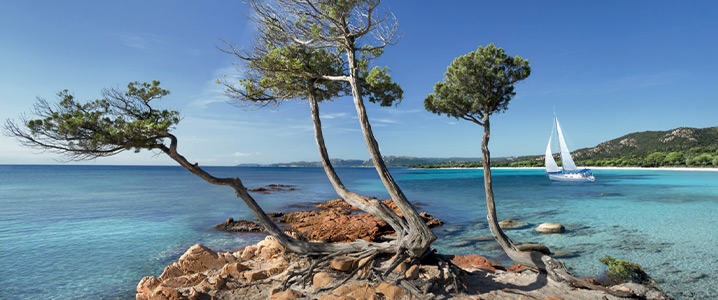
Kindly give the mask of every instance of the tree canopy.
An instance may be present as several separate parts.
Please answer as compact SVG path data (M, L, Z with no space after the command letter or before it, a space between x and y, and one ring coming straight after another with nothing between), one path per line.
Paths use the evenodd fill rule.
M479 46L477 50L456 58L447 69L444 80L435 84L433 93L428 95L424 102L427 110L440 115L445 114L450 117L460 118L480 124L483 117L506 110L509 102L515 94L514 89L515 83L528 77L531 70L528 61L518 56L512 57L508 56L502 48L497 48L492 43L485 47Z
M117 89L103 89L101 99L83 103L78 102L67 89L57 93L58 102L54 105L45 99L38 98L33 111L34 118L22 117L21 122L26 126L21 126L10 120L6 121L5 128L7 135L18 137L22 145L66 154L70 159L79 160L110 156L126 150L156 149L162 144L162 140L168 137L171 131L180 120L179 112L171 110L157 110L152 107L153 102L167 95L170 91L160 88L160 82L155 80L150 83L130 82L124 92Z

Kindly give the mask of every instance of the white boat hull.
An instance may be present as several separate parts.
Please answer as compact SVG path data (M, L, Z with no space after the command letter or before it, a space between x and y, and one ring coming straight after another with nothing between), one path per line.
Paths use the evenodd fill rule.
M551 181L560 181L577 182L583 181L588 182L592 182L596 179L592 174L578 173L548 173L548 176Z

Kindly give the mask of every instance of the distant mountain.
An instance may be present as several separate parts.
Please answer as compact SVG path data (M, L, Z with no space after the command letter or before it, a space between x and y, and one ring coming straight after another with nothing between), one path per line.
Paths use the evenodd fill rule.
M571 153L574 160L581 165L628 166L678 166L682 165L699 166L718 165L712 161L718 162L718 127L700 128L682 127L665 131L648 131L631 133L618 138L601 143L594 147L579 149ZM390 167L422 167L426 168L447 167L481 167L481 158L475 157L451 157L447 158L427 157L393 156L384 156L385 164ZM544 155L528 155L516 157L502 157L492 158L492 166L525 166L542 167L544 162ZM312 162L300 161L294 162L263 165L253 164L244 164L239 166L284 167L322 167L321 161ZM372 160L354 160L330 159L334 167L373 167ZM650 154L661 154L652 156L653 161L645 161ZM666 158L667 154L675 152L672 158ZM667 161L658 161L655 157L661 157Z
M468 163L469 162L479 162L481 158L461 157L439 158L426 158L403 156L383 156L385 164L389 167L409 167L421 165L441 163L458 162ZM279 163L262 165L254 164L244 164L239 166L283 167L322 167L322 163L318 161L309 162L305 161L296 161L298 162ZM357 160L329 159L334 167L374 167L372 160Z
M671 152L686 151L697 147L708 148L718 148L718 127L696 128L682 127L665 131L647 131L631 133L615 139L601 143L594 147L578 149L572 153L573 160L597 160L636 155L636 156L643 157L655 152L661 152L666 154Z

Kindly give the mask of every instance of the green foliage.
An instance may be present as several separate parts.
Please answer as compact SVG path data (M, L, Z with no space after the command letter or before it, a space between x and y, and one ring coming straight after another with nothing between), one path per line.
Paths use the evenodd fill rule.
M362 76L360 76L360 84L369 101L373 103L378 103L382 106L387 106L398 105L403 97L403 91L398 83L391 81L391 77L388 73L388 67L381 68L375 67L368 72L363 71L361 72Z
M607 280L609 284L616 284L628 281L640 283L646 278L646 275L639 264L632 263L624 260L620 260L607 255L603 258L599 259L599 262L605 264L608 268L606 272L607 276Z
M645 162L644 166L653 167L661 166L667 156L664 153L660 152L654 152L649 155L645 158Z
M66 89L58 93L58 104L52 105L44 99L38 99L33 119L23 119L26 130L10 121L4 126L10 135L18 137L24 145L57 151L68 155L74 159L88 159L113 155L125 150L155 149L162 144L162 140L168 137L174 126L181 120L178 111L152 109L151 102L169 94L169 90L161 89L159 80L151 83L130 82L126 92L115 90L103 90L103 99L80 103Z
M481 46L475 51L456 58L447 69L444 80L435 84L433 93L428 95L424 103L427 110L440 115L445 114L450 117L460 118L477 122L481 117L506 110L509 102L514 95L514 83L527 78L530 74L529 61L519 57L509 57L502 48L496 48L492 43L485 47Z

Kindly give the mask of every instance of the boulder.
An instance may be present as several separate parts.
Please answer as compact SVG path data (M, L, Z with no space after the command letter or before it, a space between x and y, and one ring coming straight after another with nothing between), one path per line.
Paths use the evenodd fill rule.
M355 263L356 259L346 256L342 256L344 257L338 257L331 260L330 265L331 268L340 271L348 271L352 270L353 264Z
M209 269L222 268L227 262L224 257L220 258L218 254L209 248L200 244L196 244L188 249L180 258L177 263L179 268L186 273L195 272L200 272Z
M254 222L242 220L236 221L230 217L223 223L216 225L215 228L226 231L231 232L262 232L262 227Z
M520 244L522 245L517 245L516 248L520 251L534 251L542 253L548 255L552 254L551 253L548 247L538 244Z
M500 270L506 271L506 268L501 265L492 262L485 257L474 254L468 255L457 255L452 258L451 262L456 265L463 269L467 270L482 269L489 271L493 271Z
M528 226L529 224L525 222L522 222L510 219L506 219L499 222L499 227L504 230L519 229L523 228Z
M315 289L318 289L326 286L332 283L335 279L335 277L329 273L325 272L317 272L313 277L313 285Z
M387 282L382 282L377 288L376 286L376 291L383 294L388 300L397 300L401 298L404 294L404 290L392 284L386 283Z
M409 280L413 280L417 278L418 278L419 272L419 266L417 265L412 265L405 273L405 277Z
M297 299L303 296L304 295L300 292L292 289L288 289L286 290L281 292L275 293L273 293L269 299L272 300L292 300Z
M365 283L364 284L356 282L358 283L355 283L343 285L332 291L332 294L339 296L346 296L355 299L380 299L376 292L374 288Z
M563 225L556 223L543 223L538 226L535 230L542 233L561 233L565 232L565 228Z

